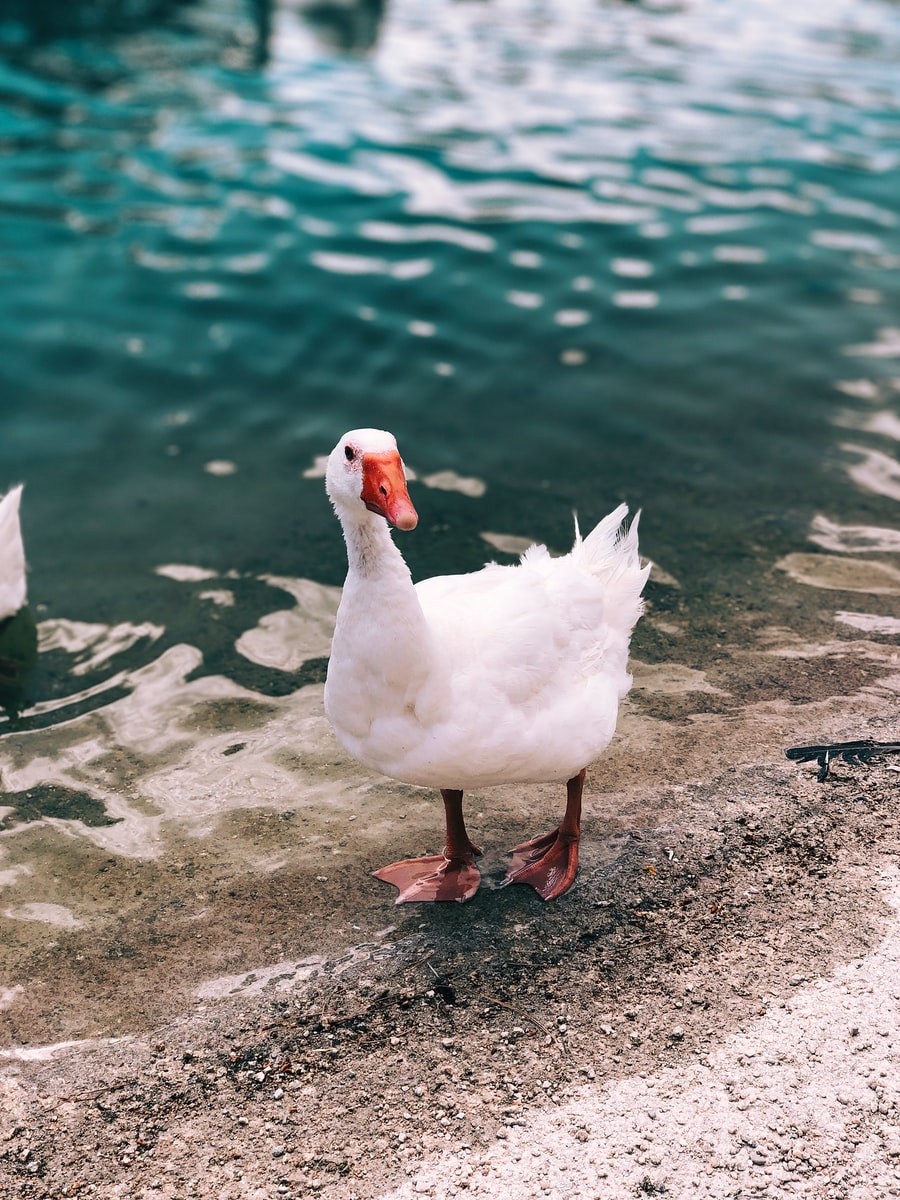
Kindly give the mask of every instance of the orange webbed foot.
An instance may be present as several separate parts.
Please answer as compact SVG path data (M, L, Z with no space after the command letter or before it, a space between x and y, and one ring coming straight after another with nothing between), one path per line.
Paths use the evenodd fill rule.
M394 903L446 901L464 902L472 898L478 889L481 877L472 856L449 858L442 854L398 861L382 868L374 873L376 877L396 886L400 891Z
M544 900L551 900L565 893L572 885L576 877L578 865L578 838L563 834L558 829L517 846L511 851L512 861L501 887L513 884L527 884L535 889Z

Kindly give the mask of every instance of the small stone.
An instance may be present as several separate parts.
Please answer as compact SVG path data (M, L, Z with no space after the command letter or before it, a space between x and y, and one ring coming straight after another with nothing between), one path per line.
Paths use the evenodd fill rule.
M285 1153L285 1148L282 1146L277 1146L272 1149L272 1157L277 1159L283 1157Z

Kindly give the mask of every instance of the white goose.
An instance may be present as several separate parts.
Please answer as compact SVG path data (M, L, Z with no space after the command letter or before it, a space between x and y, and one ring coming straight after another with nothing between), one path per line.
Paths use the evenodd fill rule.
M0 621L12 616L24 606L26 598L25 558L20 526L19 511L23 485L16 485L0 501Z
M571 553L552 559L544 546L532 546L515 566L490 565L472 574L435 577L415 585L387 525L411 531L418 519L407 490L404 467L391 433L364 428L344 435L327 460L326 488L344 531L349 568L338 614L325 690L325 711L343 747L362 764L403 782L439 788L445 805L446 843L444 854L397 862L375 873L400 889L397 901L470 899L481 881L473 859L482 852L468 838L462 814L463 790L507 783L567 782L565 818L555 831L515 847L505 883L528 883L548 900L570 888L577 870L584 768L608 745L615 728L619 702L632 684L626 662L631 631L642 610L641 593L650 569L639 562L636 518L627 532L622 525L628 507L620 505L583 540L577 532Z

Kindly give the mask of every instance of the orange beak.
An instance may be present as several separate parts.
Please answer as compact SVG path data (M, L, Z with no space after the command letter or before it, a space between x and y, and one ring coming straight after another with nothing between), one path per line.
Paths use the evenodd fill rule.
M382 516L392 525L401 530L408 531L416 528L418 517L409 496L400 455L395 451L381 453L367 453L363 455L362 470L363 483L361 497L368 509Z

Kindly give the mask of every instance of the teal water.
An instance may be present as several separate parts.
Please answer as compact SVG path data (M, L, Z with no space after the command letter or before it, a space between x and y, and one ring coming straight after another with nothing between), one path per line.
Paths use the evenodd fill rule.
M580 889L620 863L631 832L718 825L719 812L690 809L711 776L716 805L754 804L744 774L792 805L784 746L830 738L896 740L900 468L900 6L885 0L618 2L611 0L424 0L306 5L249 0L0 0L0 493L22 480L29 607L0 624L0 1038L12 1046L133 1031L210 998L250 991L419 936L429 919L440 947L457 936L445 913L395 912L391 890L368 873L389 860L439 849L442 825L433 794L374 776L344 756L323 717L321 684L345 557L317 463L348 427L389 427L418 478L410 488L421 522L401 543L415 576L473 569L535 538L565 550L576 508L585 527L623 499L642 511L641 548L656 564L633 643L635 682L611 747L589 774ZM556 789L536 787L466 797L487 882L503 878L506 848L558 821ZM525 920L568 921L567 910L487 886L464 919L485 921L503 961ZM25 682L15 663L40 650Z
M193 4L0 6L0 491L23 480L30 602L39 619L150 623L161 631L152 650L185 642L201 647L205 665L265 691L284 686L234 655L234 639L277 603L259 575L287 575L340 584L344 550L313 465L350 426L390 427L419 476L449 471L485 485L481 495L418 485L413 496L424 520L403 546L415 575L475 568L494 553L485 531L567 547L573 508L587 525L623 498L643 510L643 548L680 586L655 585L650 597L687 632L680 659L697 664L745 633L747 612L833 636L838 608L886 618L896 597L813 590L776 566L788 555L822 551L810 533L825 520L839 544L888 551L900 492L897 446L900 390L900 8L886 0L833 0L789 6L770 1L670 3L409 0L340 6L201 0ZM158 566L175 563L234 573L232 605L192 606ZM76 690L65 657L43 654L30 684L34 701ZM139 647L81 675L77 690L145 657ZM647 624L644 653L666 657L665 636Z

